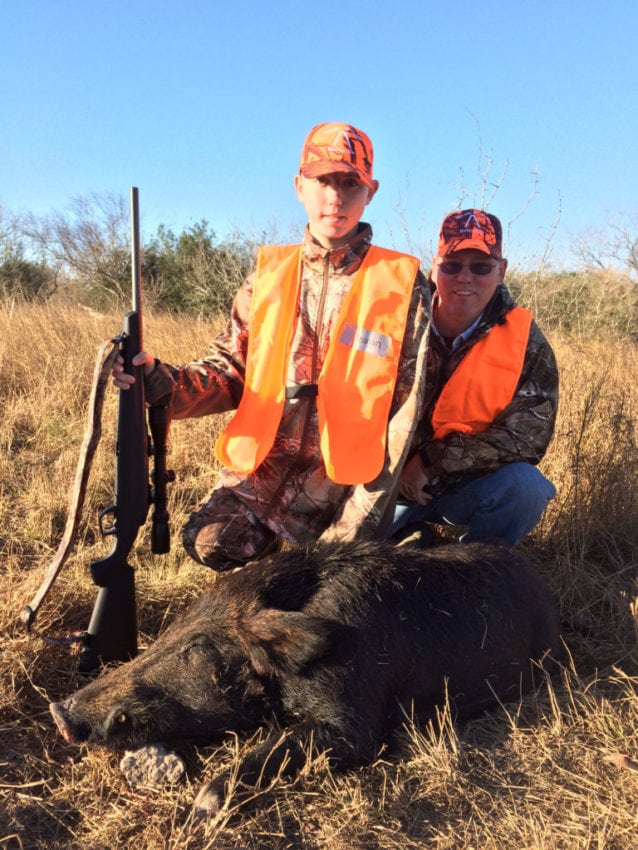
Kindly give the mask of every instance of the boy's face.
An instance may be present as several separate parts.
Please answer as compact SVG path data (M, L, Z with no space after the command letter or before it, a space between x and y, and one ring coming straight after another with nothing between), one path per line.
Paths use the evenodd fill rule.
M379 188L376 180L370 188L354 175L340 172L334 172L311 179L298 173L295 178L295 187L298 199L304 205L307 215L311 234L324 248L333 249L341 247L347 243L356 231L364 209Z

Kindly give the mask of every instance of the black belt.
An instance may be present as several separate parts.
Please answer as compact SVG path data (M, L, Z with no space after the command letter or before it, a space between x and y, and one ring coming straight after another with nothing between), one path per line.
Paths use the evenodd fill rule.
M294 384L296 385L287 386L285 392L286 399L295 399L316 397L318 394L318 384Z

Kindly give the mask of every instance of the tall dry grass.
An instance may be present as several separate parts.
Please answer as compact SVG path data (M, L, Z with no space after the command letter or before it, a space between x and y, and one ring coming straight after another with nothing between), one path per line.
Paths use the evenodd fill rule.
M2 603L0 607L0 848L94 850L117 847L372 850L435 848L513 850L567 848L629 850L636 845L636 797L638 793L638 652L636 648L636 582L638 563L638 350L635 345L553 338L562 373L562 400L556 436L542 468L557 483L559 494L538 529L522 544L551 582L564 614L572 662L560 681L549 682L521 703L507 705L458 729L443 710L440 724L419 728L407 723L398 754L382 753L373 766L344 775L332 774L319 759L296 781L284 780L252 810L235 817L229 811L204 830L189 832L186 818L197 785L204 775L232 762L247 742L233 739L187 754L189 778L183 787L143 793L126 787L115 754L67 746L56 734L46 706L82 683L74 650L50 647L18 628L19 610L31 599L60 540L85 421L89 385L98 343L118 331L120 318L53 306L6 305L0 317L0 526ZM147 642L212 576L183 555L177 529L211 484L216 471L212 448L218 423L210 418L172 424L170 461L179 476L171 487L169 508L175 533L170 556L151 558L144 533L132 557L137 569L141 643ZM76 548L38 617L37 627L52 633L86 627L96 593L86 571L90 561L110 548L96 533L96 511L112 500L116 392L108 390L104 413L104 434L94 464ZM145 332L145 347L176 363L203 353L214 330L207 322L149 315Z

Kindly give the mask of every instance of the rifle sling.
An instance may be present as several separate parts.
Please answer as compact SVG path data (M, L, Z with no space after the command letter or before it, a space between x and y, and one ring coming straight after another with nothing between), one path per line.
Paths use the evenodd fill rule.
M31 630L36 614L68 557L75 543L90 471L95 453L101 437L102 411L106 385L116 357L119 351L118 339L108 339L101 344L96 360L88 409L87 424L79 456L73 488L70 500L65 530L55 555L47 570L42 584L30 603L22 609L20 619L28 633ZM113 347L105 358L105 352L110 343ZM67 638L57 639L67 643ZM35 633L47 640L42 634Z

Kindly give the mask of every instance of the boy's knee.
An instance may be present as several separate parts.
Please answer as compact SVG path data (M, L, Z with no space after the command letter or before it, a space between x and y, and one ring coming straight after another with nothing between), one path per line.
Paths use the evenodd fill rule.
M227 510L228 505L219 505L218 512L210 502L192 515L183 528L182 535L184 549L194 560L217 571L231 570L274 549L277 542L276 535L247 514L247 510L238 503L234 511Z
M191 558L201 564L217 571L225 571L230 570L242 564L242 560L237 561L232 559L227 552L222 550L214 536L208 533L212 529L208 528L198 530L188 526L183 529L182 538L184 549Z

